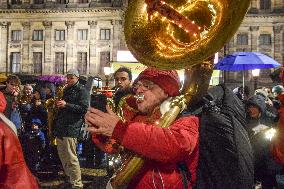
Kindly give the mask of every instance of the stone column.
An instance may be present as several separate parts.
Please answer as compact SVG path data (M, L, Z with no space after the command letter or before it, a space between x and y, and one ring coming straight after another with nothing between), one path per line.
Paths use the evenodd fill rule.
M89 21L88 23L90 26L90 30L89 47L89 59L90 63L89 72L91 74L95 74L99 73L99 65L96 59L96 45L97 27L97 21Z
M75 32L74 28L75 22L73 21L66 21L65 23L67 27L67 42L66 59L66 73L69 69L74 68L75 68L75 56L76 58L74 51L74 38Z
M250 26L251 37L250 42L251 47L251 51L257 51L258 49L258 34L259 26Z
M120 39L122 21L120 20L114 20L112 21L113 29L112 41L111 58L112 61L116 61L117 59L117 52L120 48Z
M45 3L45 8L54 8L55 4L55 0L46 0Z
M51 48L52 42L52 22L50 21L43 21L43 26L45 27L44 44L44 55L43 68L42 73L45 74L52 74L54 69L54 62L52 62L52 46Z
M29 45L30 27L31 23L29 22L22 22L23 30L22 50L22 72L30 73L34 73L32 60L29 59Z
M281 41L281 37L283 34L283 26L273 26L274 38L274 59L281 63L283 61L282 57L283 55L282 56L283 48L283 38Z
M77 6L77 0L68 0L67 7L70 8L76 8Z
M90 3L90 7L95 7L97 4L97 0L90 0L90 1L89 5Z
M30 8L32 0L22 0L22 6L25 8Z
M10 23L8 22L0 22L0 28L1 26L0 35L1 42L0 45L0 68L1 72L5 72L7 73L11 71L9 62L8 47L9 35L8 30L9 32L9 27Z

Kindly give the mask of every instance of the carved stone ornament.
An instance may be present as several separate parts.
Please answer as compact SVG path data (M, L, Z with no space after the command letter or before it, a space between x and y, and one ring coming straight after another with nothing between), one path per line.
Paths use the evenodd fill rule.
M23 22L21 23L24 28L27 28L31 26L31 23L29 22Z
M6 27L12 23L8 22L2 21L1 23L0 21L0 26L3 28L8 28Z
M50 28L52 26L52 22L50 21L44 21L42 22L44 27L46 28Z
M65 21L65 26L66 24L67 28L72 28L75 24L75 22L73 21Z
M250 26L250 31L258 31L259 30L259 26Z
M89 24L91 28L93 28L97 26L97 21L88 21L88 25Z

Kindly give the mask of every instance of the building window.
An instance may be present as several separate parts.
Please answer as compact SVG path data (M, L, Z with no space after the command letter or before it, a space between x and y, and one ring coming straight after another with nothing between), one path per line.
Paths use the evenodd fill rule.
M43 39L43 30L34 30L33 33L33 40L36 41L42 41Z
M18 5L23 3L22 2L21 0L11 0L11 4L13 5L17 5L18 3Z
M89 3L88 0L79 0L78 3Z
M110 40L110 29L101 29L100 32L100 40Z
M11 72L14 73L18 73L22 70L20 69L21 67L21 63L20 65L21 59L21 57L20 52L12 52L11 55Z
M55 30L55 40L58 41L64 41L65 39L65 30Z
M56 52L55 55L55 68L54 72L57 74L64 74L64 53L62 52Z
M42 74L42 52L34 52L33 55L33 60L34 74Z
M271 1L269 0L260 0L260 10L267 10L271 9Z
M22 37L21 36L22 32L21 34L21 30L12 30L11 33L11 41L21 41Z
M238 34L237 37L237 45L248 45L248 35L246 34Z
M260 34L259 39L259 45L271 45L271 35L269 34Z
M66 4L66 0L56 0L56 3L59 4Z
M78 52L77 55L77 68L80 74L87 74L87 52Z
M88 36L87 33L88 35L88 30L86 29L79 29L77 32L77 40L87 40Z

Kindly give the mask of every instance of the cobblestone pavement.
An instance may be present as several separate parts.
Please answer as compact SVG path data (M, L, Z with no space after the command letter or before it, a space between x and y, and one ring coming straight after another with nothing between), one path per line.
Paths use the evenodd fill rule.
M83 184L84 184L84 189L105 189L106 184L108 180L106 170L102 169L81 168ZM37 176L38 179L40 184L40 188L43 189L58 189L59 185L63 183L64 181L64 176L62 171L61 171L57 174L56 174L49 172L39 172Z

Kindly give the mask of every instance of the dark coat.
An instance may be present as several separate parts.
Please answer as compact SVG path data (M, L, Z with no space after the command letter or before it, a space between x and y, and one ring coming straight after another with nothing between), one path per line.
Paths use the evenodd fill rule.
M82 85L77 82L76 84L70 87L65 88L64 91L63 96L63 100L66 101L66 106L63 108L59 109L54 121L54 135L60 138L63 137L71 137L75 138L79 137L80 130L84 121L84 116L87 111L89 104L89 95L88 93Z

